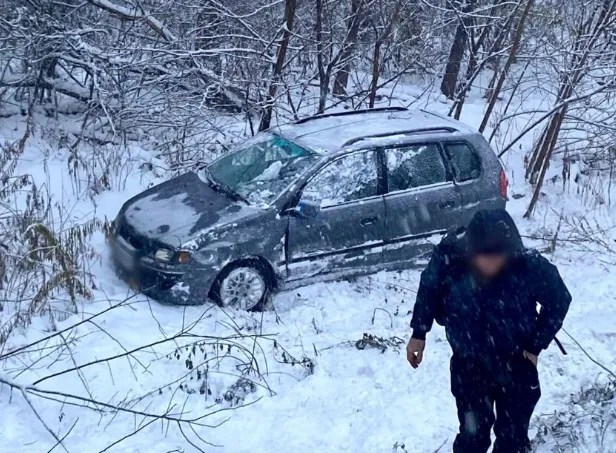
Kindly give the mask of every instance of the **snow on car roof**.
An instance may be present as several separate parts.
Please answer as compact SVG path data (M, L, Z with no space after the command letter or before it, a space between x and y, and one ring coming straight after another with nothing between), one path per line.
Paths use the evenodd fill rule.
M423 110L401 110L399 111L391 111L359 112L355 115L329 116L316 117L300 123L293 123L279 126L275 131L318 152L324 152L340 149L351 141L365 137L371 140L389 135L400 135L401 132L418 131L442 128L445 133L450 130L475 133L469 127L460 122Z

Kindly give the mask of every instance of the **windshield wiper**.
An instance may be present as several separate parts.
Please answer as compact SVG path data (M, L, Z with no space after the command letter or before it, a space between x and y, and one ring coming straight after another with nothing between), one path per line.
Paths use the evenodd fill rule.
M226 195L230 198L235 201L240 201L250 205L250 203L247 198L232 189L228 186L215 179L211 174L208 168L205 168L203 171L208 182L210 186L217 191Z

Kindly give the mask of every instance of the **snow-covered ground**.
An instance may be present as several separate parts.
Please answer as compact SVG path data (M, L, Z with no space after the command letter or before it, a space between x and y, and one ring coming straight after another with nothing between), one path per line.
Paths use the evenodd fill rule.
M102 256L92 266L96 287L92 301L83 303L82 312L56 324L61 331L99 312L108 311L54 339L40 343L38 350L1 361L1 376L23 386L36 383L35 388L79 395L135 411L117 414L99 405L100 412L30 395L27 402L18 387L0 386L0 452L48 452L58 443L45 427L51 429L69 452L173 452L220 451L237 453L388 452L449 452L457 429L454 401L449 392L449 348L441 327L430 333L424 362L418 370L412 370L405 360L404 347L410 333L408 326L419 277L419 270L383 273L335 283L318 284L275 295L275 310L264 313L229 312L213 306L185 307L165 306L134 293L115 276L107 260L103 233L96 233L91 243ZM616 367L616 257L597 246L566 240L569 227L563 223L552 259L558 266L574 298L564 329L595 359L614 371ZM153 172L143 170L141 164L152 160L146 151L134 148L125 182L91 198L70 181L66 154L50 148L40 133L30 138L18 166L49 187L56 201L70 207L70 221L79 222L94 217L113 218L124 200L159 179ZM532 220L522 218L531 195L523 177L523 152L529 149L531 137L504 158L515 198L508 205L530 245L546 250L551 242L530 237L551 237L558 228L559 216L586 215L605 229L607 240L614 244L615 211L587 207L579 198L576 185L563 192L561 183L548 185ZM565 358L554 345L541 355L539 365L543 394L533 426L537 426L542 415L568 408L571 395L599 380L605 382L607 373L593 363L565 332L558 335L569 353ZM11 338L4 350L50 335L45 321L35 319L29 329ZM3 119L0 141L20 139L24 131L21 120ZM479 100L466 106L463 120L473 126L480 121L483 103ZM142 416L147 412L199 420L193 427ZM355 343L367 334L386 340L386 348L372 347L369 340L362 350ZM52 345L67 344L61 354L48 354ZM594 452L616 452L614 445L605 445ZM77 371L62 372L90 362L98 362ZM112 443L138 430L135 434L117 445ZM549 175L561 172L557 161ZM446 105L437 103L430 108L446 110ZM537 451L548 453L552 447L545 445ZM241 373L248 379L235 386ZM42 419L36 419L31 403ZM45 394L62 401L58 395Z

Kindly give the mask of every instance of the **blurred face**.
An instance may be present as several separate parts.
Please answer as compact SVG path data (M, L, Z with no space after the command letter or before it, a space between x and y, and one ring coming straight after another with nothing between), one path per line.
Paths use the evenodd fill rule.
M502 254L477 254L472 260L472 264L482 277L490 278L499 274L504 267L507 261L506 255Z

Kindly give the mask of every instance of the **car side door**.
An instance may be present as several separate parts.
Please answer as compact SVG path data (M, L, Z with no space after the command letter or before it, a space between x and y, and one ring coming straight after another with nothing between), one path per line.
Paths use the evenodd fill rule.
M386 192L384 199L387 216L387 234L384 249L384 259L389 262L398 262L411 261L431 250L434 244L445 231L458 225L462 198L453 181L451 171L440 144L435 141L418 144L404 144L382 149L386 168Z
M381 250L385 234L385 208L382 194L383 188L382 161L375 150L359 150L339 157L325 164L302 188L299 200L299 207L304 203L319 204L321 209L312 217L293 211L289 217L286 250L288 280L295 280L310 276L377 264L382 262Z

